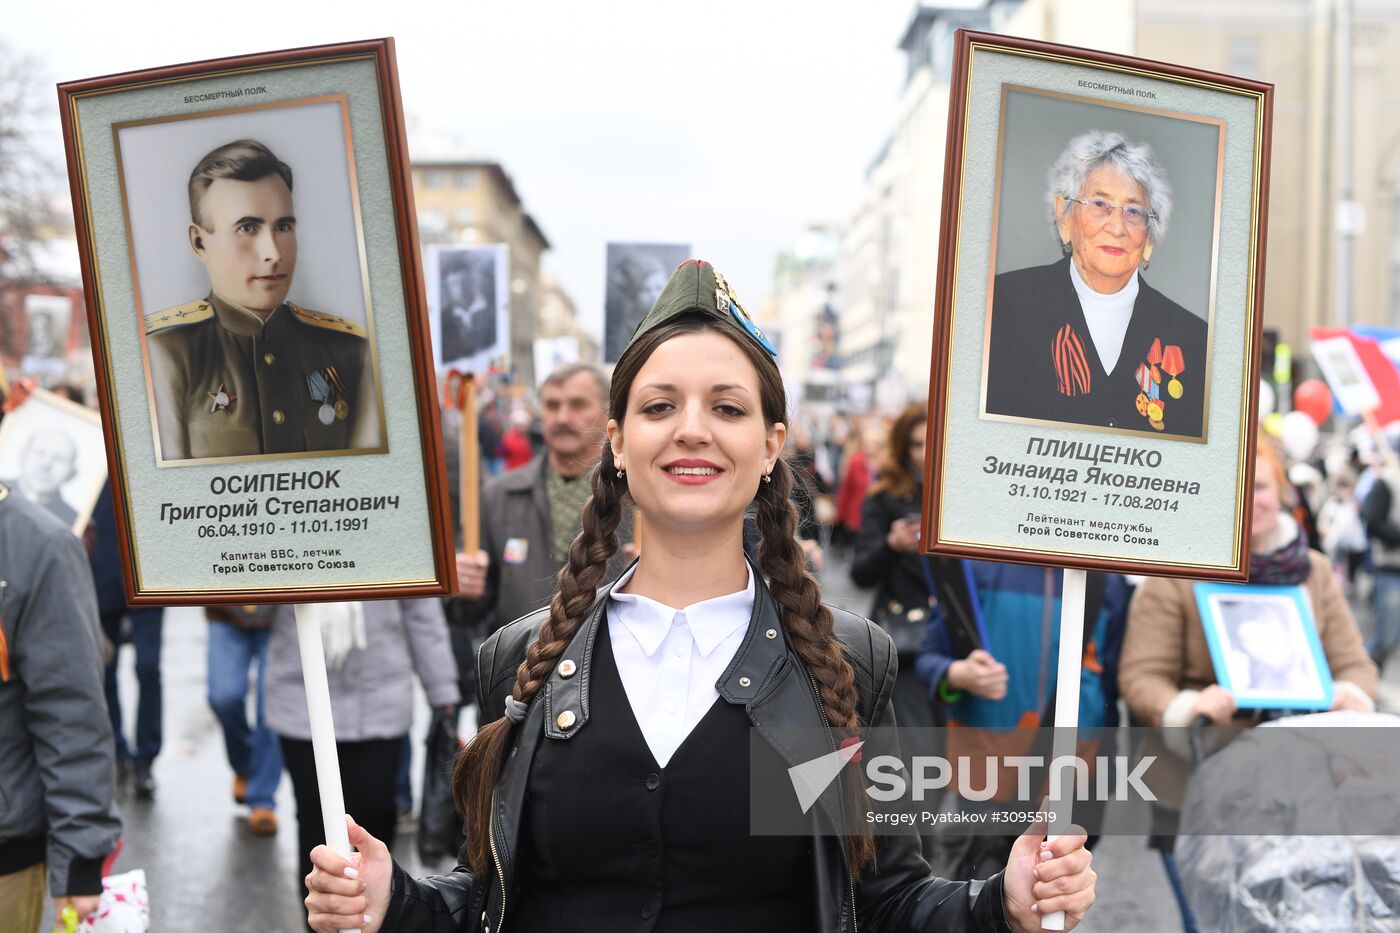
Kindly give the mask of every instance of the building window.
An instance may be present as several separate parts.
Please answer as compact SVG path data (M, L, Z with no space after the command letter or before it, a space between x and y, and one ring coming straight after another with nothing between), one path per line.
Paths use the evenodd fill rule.
M477 174L476 170L470 169L459 169L453 172L453 184L455 188L467 189L474 188L477 180Z
M448 180L446 171L439 169L428 169L423 174L423 184L426 189L438 189L445 188Z

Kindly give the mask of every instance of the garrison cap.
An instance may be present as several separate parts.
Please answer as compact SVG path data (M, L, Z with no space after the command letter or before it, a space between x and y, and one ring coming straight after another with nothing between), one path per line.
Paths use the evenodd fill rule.
M651 310L639 324L629 342L629 346L640 336L655 327L686 313L698 312L735 324L770 355L776 358L777 351L761 329L749 317L723 276L706 261L690 259L678 266Z

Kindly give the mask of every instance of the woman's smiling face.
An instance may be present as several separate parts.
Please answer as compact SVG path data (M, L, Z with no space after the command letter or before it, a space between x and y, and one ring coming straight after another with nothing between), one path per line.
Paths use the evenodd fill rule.
M1106 201L1115 206L1106 218L1097 218L1088 203L1067 202L1057 197L1056 207L1061 239L1073 246L1073 259L1081 276L1090 287L1099 293L1114 294L1126 284L1150 248L1146 226L1137 226L1128 222L1124 214L1124 207L1150 208L1141 185L1116 167L1106 164L1089 173L1078 196L1080 202Z
M766 424L762 410L760 380L754 365L734 341L714 329L676 335L658 346L641 366L629 390L623 423L609 421L608 434L615 463L626 473L628 489L650 526L693 532L741 523L743 514L782 450L787 430L782 423Z

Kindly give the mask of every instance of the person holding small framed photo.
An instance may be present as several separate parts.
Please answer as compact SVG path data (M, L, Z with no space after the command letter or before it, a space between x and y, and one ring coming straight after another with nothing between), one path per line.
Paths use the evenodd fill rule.
M1120 690L1133 716L1151 726L1185 727L1201 715L1220 726L1230 723L1241 706L1237 696L1220 684L1207 635L1190 579L1149 578L1142 584L1133 602L1120 662ZM1378 687L1378 671L1364 649L1359 631L1327 557L1310 549L1282 499L1289 488L1281 461L1265 441L1261 440L1255 474L1251 543L1250 583L1243 591L1262 585L1303 587L1311 604L1315 628L1332 682L1332 710L1373 711ZM1247 620L1231 629L1227 618L1225 628L1244 633L1237 651L1255 642L1249 632L1262 624Z

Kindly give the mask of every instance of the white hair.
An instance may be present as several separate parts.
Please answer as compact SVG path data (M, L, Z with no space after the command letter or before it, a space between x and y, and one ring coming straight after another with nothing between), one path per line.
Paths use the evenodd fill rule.
M1055 201L1057 197L1066 199L1067 208L1075 206L1067 199L1080 198L1086 177L1100 167L1113 166L1140 185L1144 192L1148 211L1147 236L1152 243L1159 243L1166 234L1173 205L1172 189L1160 164L1147 143L1131 144L1120 132L1092 130L1073 139L1049 170L1047 200L1051 217L1052 232L1058 243L1062 242L1057 227L1060 219L1055 212Z

